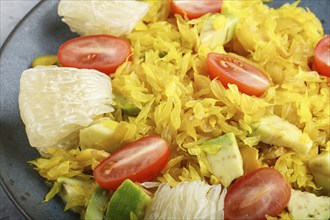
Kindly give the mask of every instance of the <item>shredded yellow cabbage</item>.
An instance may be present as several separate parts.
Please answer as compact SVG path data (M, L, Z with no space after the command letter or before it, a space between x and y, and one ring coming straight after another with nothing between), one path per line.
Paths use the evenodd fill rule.
M233 132L236 136L240 146L258 147L259 138L249 136L252 130L250 124L267 114L275 114L297 126L313 140L314 148L325 149L329 138L330 128L329 113L330 109L329 98L329 80L309 69L308 63L313 55L313 48L324 34L320 21L309 11L297 6L299 2L285 5L278 9L269 8L260 1L224 1L223 12L233 13L240 18L234 39L223 48L216 48L217 52L230 52L245 56L247 62L251 62L266 73L271 78L271 88L261 97L248 96L239 92L236 85L230 85L228 90L215 80L210 80L205 62L207 53L212 50L204 45L200 45L199 38L201 27L208 15L192 21L185 20L178 16L166 20L149 12L147 20L153 22L145 22L127 37L131 41L134 51L134 58L119 68L115 74L112 81L114 90L131 99L133 103L142 110L136 118L129 118L129 122L137 126L137 137L153 134L159 134L170 143L172 158L162 175L157 179L176 185L183 180L207 179L214 183L218 181L209 171L209 166L204 153L195 149L198 144L227 132ZM294 188L316 188L306 167L306 159L293 152L282 151L275 159L280 158L274 167L281 171ZM156 16L152 20L149 16ZM290 176L286 170L290 169Z
M279 216L274 217L270 216L266 216L266 219L269 220L275 220L279 219L284 220L292 220L294 219L292 215L286 211L283 211L283 212L278 215Z
M78 149L74 149L67 151L63 149L57 148L49 148L48 152L50 156L49 158L40 158L36 160L28 162L33 165L34 165L41 176L48 180L54 181L61 177L72 177L80 175L89 170L93 170L99 162L109 156L109 153L101 150L89 149L80 150Z
M293 153L290 152L283 155L279 157L280 158L276 161L275 168L281 172L289 183L290 183L293 188L298 189L309 191L316 190L317 188L314 182L312 182L313 177L309 171L306 163L311 156L305 157L307 156L300 155Z
M65 203L64 211L71 209L73 211L82 214L84 213L86 209L94 189L97 185L93 177L93 176L82 174L72 177L59 177L53 184L52 188L46 196L44 202L47 202L52 199L55 195L59 195Z

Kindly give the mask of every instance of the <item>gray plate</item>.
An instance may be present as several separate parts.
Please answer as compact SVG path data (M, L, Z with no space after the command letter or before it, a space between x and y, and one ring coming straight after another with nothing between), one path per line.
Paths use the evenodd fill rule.
M1 85L0 89L1 100L0 123L0 159L1 183L4 188L12 200L27 218L32 219L79 219L79 216L71 212L63 212L63 203L57 198L47 203L42 202L49 189L42 178L38 174L27 162L38 158L38 153L34 149L30 147L23 125L20 119L18 107L19 80L22 71L30 67L31 61L36 57L40 55L51 54L56 54L58 48L61 43L73 37L77 36L69 31L68 27L63 23L57 15L57 7L58 1L53 0L51 1L43 1L36 6L20 23L7 40L1 50ZM301 2L301 6L308 7L321 19L326 33L329 33L330 0L306 0ZM284 1L275 0L271 5L276 6L283 4Z

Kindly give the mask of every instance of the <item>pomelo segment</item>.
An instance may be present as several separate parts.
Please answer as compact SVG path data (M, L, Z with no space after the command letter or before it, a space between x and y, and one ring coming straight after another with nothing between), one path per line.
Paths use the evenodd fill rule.
M209 185L203 181L197 180L198 181L186 182L181 182L178 186L171 188L169 184L161 184L157 190L153 198L151 203L148 207L146 212L145 219L199 219L197 220L206 219L208 220L213 219L224 219L224 200L227 190L222 188L220 184L216 185Z
M71 31L76 32L80 35L105 34L111 34L109 35L119 36L130 33L141 19L146 15L149 9L149 5L147 2L130 0L129 1L107 0L96 1L94 0L77 1L67 0L61 0L58 6L58 14L62 17L62 21L69 25Z
M113 112L113 102L111 81L108 76L95 70L69 68L52 66L41 66L26 70L22 73L20 81L19 106L21 118L26 127L26 132L31 146L37 148L41 155L46 156L48 147L60 147L66 149L79 144L79 129L92 123L95 118L105 113Z

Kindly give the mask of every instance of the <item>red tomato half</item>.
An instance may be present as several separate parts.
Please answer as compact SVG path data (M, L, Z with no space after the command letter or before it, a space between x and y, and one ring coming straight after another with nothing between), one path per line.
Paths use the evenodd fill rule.
M170 157L170 153L168 145L166 141L157 136L148 136L137 140L121 148L102 161L94 170L93 174L97 183L103 188L115 190L124 180L129 179L133 181L141 182L150 181L158 175L168 162Z
M237 181L232 184L228 190L225 198L224 209L224 219L228 220L233 219L255 220L266 219L265 215L276 216L281 213L288 203L291 195L291 187L281 174L276 170L272 168L259 168L238 179Z
M223 0L175 0L171 0L171 9L172 13L176 14L180 14L182 16L187 15L188 19L193 19L198 18L207 13L216 13L221 11L222 1Z
M65 42L59 47L58 53L58 57L60 64L66 67L70 67L91 69L95 69L102 72L106 74L114 73L119 65L125 62L125 61L131 52L131 47L128 41L114 36L108 35L89 35L75 38Z
M239 59L232 56L223 54L215 53L209 53L207 57L207 65L212 79L217 78L225 87L229 84L236 84L239 90L240 91L246 94L260 96L269 88L270 82L267 76L259 70L253 66Z
M330 77L330 35L327 36L320 40L314 50L314 63L316 71L321 74L325 76Z

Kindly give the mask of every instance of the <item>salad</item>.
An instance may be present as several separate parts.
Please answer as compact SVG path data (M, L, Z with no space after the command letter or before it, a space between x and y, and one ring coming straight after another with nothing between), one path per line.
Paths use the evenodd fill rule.
M44 197L46 202L59 195L65 204L64 209L79 213L82 219L330 219L330 101L329 36L325 36L321 23L313 13L299 6L299 2L284 5L277 9L270 8L261 1L237 1L227 0L193 1L166 0L162 1L98 1L94 0L78 1L60 0L57 13L67 25L80 36L65 42L59 47L57 54L38 57L32 62L32 67L22 73L20 82L19 109L30 143L40 154L40 158L30 162L50 186L50 192Z

